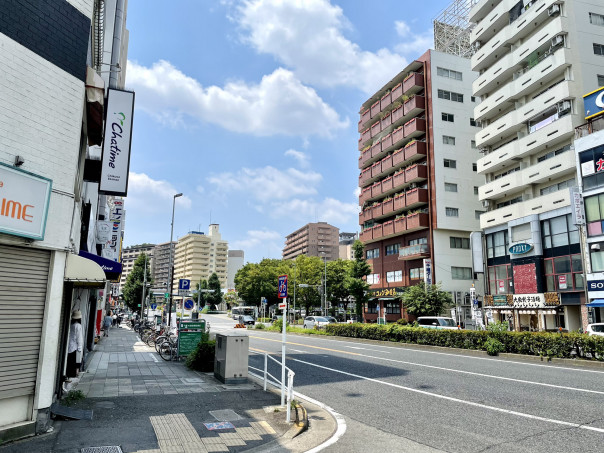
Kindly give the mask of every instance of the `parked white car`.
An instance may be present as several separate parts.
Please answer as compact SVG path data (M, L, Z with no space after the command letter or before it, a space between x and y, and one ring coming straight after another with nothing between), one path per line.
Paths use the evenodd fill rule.
M588 324L585 332L589 335L604 336L604 323L591 323L593 324Z
M308 329L312 329L316 326L318 326L318 328L322 328L330 323L328 319L324 317L318 316L309 316L304 319L303 327Z
M459 328L457 322L453 318L433 316L424 316L418 318L417 321L420 327L430 328L437 329L443 329L456 330Z

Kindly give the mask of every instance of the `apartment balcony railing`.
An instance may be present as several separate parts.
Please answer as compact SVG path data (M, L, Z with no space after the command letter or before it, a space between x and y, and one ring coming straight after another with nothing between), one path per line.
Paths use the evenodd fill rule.
M415 245L407 246L399 249L399 260L408 260L421 258L426 257L430 255L430 250L428 244L419 244Z
M407 218L407 232L411 232L416 231L423 229L429 228L429 217L427 213L414 213L416 214L407 215L406 220Z
M372 125L370 129L371 133L371 138L372 138L378 135L381 131L381 121L377 121Z
M381 97L380 102L380 110L383 112L392 102L392 93L388 92Z
M403 104L403 108L404 116L416 116L420 114L425 111L425 96L416 95L409 99Z
M382 130L384 130L389 126L392 124L392 117L391 112L385 112L385 113L381 120L380 121Z
M405 184L417 183L426 180L428 176L427 166L422 164L415 164L405 170Z
M405 122L404 129L404 137L407 139L412 138L416 138L420 136L425 135L426 131L426 123L425 119L421 118L414 118L406 123Z
M405 194L405 199L406 203L405 204L407 208L414 208L428 203L429 200L428 195L428 190L424 188L413 188L415 189L408 190Z
M381 196L382 192L382 186L381 182L378 181L371 186L371 190L372 198L375 198Z
M509 23L509 9L518 1L510 0L504 0L495 6L479 21L471 33L471 42L478 40L486 44L495 34Z
M496 7L502 0L470 0L470 4L471 8L469 12L469 21L473 23L478 23L482 21L490 11Z
M416 94L424 89L424 74L420 73L413 72L406 77L403 82L403 93L408 96Z
M406 164L425 158L427 154L426 142L422 141L412 141L405 146L404 151L404 164Z
M585 137L591 134L599 131L604 130L604 118L596 118L590 122L580 125L575 128L575 139L578 139L582 137Z
M363 230L360 234L360 238L361 242L367 243L373 239L373 233L372 228L370 228Z

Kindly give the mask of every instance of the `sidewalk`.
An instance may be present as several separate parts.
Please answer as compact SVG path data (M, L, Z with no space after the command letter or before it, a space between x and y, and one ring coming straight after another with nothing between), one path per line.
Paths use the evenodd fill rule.
M182 362L165 362L157 353L139 340L137 335L126 327L113 327L106 338L101 338L89 363L87 371L71 384L72 389L82 391L86 397L73 407L92 411L92 420L55 420L53 432L0 447L2 453L48 452L57 453L69 452L184 453L263 451L305 451L325 441L331 434L331 416L326 412L322 416L327 422L323 429L317 429L314 435L309 431L292 440L293 434L299 431L285 422L285 410L279 407L280 399L276 393L266 392L251 380L241 385L224 385L210 373L201 373L189 370Z

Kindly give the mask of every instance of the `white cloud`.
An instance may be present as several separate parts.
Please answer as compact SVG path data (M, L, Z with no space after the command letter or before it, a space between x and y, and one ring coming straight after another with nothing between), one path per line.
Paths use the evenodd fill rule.
M136 210L137 213L165 213L171 208L173 197L178 191L172 184L164 180L155 180L143 173L129 172L128 194L125 206L127 210ZM190 209L192 204L191 199L185 195L181 197L176 198L176 205L186 209Z
M322 200L322 201L295 199L275 204L275 208L271 210L272 217L285 217L303 221L324 221L336 226L353 222L358 219L359 206L355 203L346 203L329 197Z
M275 231L261 230L251 230L246 233L246 237L242 239L234 241L230 243L230 249L250 249L261 245L265 246L268 243L276 244L279 243L283 243L284 239L282 235Z
M181 125L186 117L191 117L201 121L216 124L230 131L253 134L258 136L285 135L306 137L311 135L330 136L337 130L348 126L348 120L341 120L337 112L322 100L314 89L302 84L291 71L279 68L272 73L264 76L259 84L251 84L241 81L231 81L222 88L217 86L203 87L198 81L180 71L167 61L161 60L148 67L128 61L127 85L137 92L136 107L147 112L160 121L171 126Z
M316 187L322 179L321 174L310 171L302 171L292 168L281 170L271 166L255 169L243 168L236 172L227 172L212 176L208 178L209 183L220 193L225 194L231 192L241 192L261 202L267 202L271 200L282 200L303 195L313 195L317 193Z
M292 149L290 149L285 152L285 156L290 156L297 160L300 166L304 168L308 167L310 164L310 156L307 154L303 152Z
M395 21L395 27L397 34L405 40L395 47L396 51L413 59L415 59L429 49L434 48L434 37L432 28L422 33L413 33L411 29L407 23L403 21Z
M273 55L276 59L294 70L295 74L305 83L327 87L342 85L356 87L368 93L375 91L406 66L406 60L401 56L385 48L380 49L376 52L365 51L345 37L343 33L350 26L340 7L330 4L328 0L285 1L280 0L243 0L238 10L237 20L245 34L242 38L244 42L248 43L259 52Z

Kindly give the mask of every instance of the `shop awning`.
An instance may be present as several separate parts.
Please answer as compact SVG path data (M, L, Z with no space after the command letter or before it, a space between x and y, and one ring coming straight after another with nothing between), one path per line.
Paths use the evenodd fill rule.
M592 308L604 307L604 299L596 299L591 302L592 303L587 303L586 306Z
M74 254L68 254L67 256L64 280L67 281L72 282L78 286L97 287L104 287L106 279L105 273L101 267L98 264L91 260Z
M82 257L93 261L101 267L105 274L107 280L114 281L119 279L121 275L122 271L122 267L121 263L100 256L84 251L80 251L79 254Z

